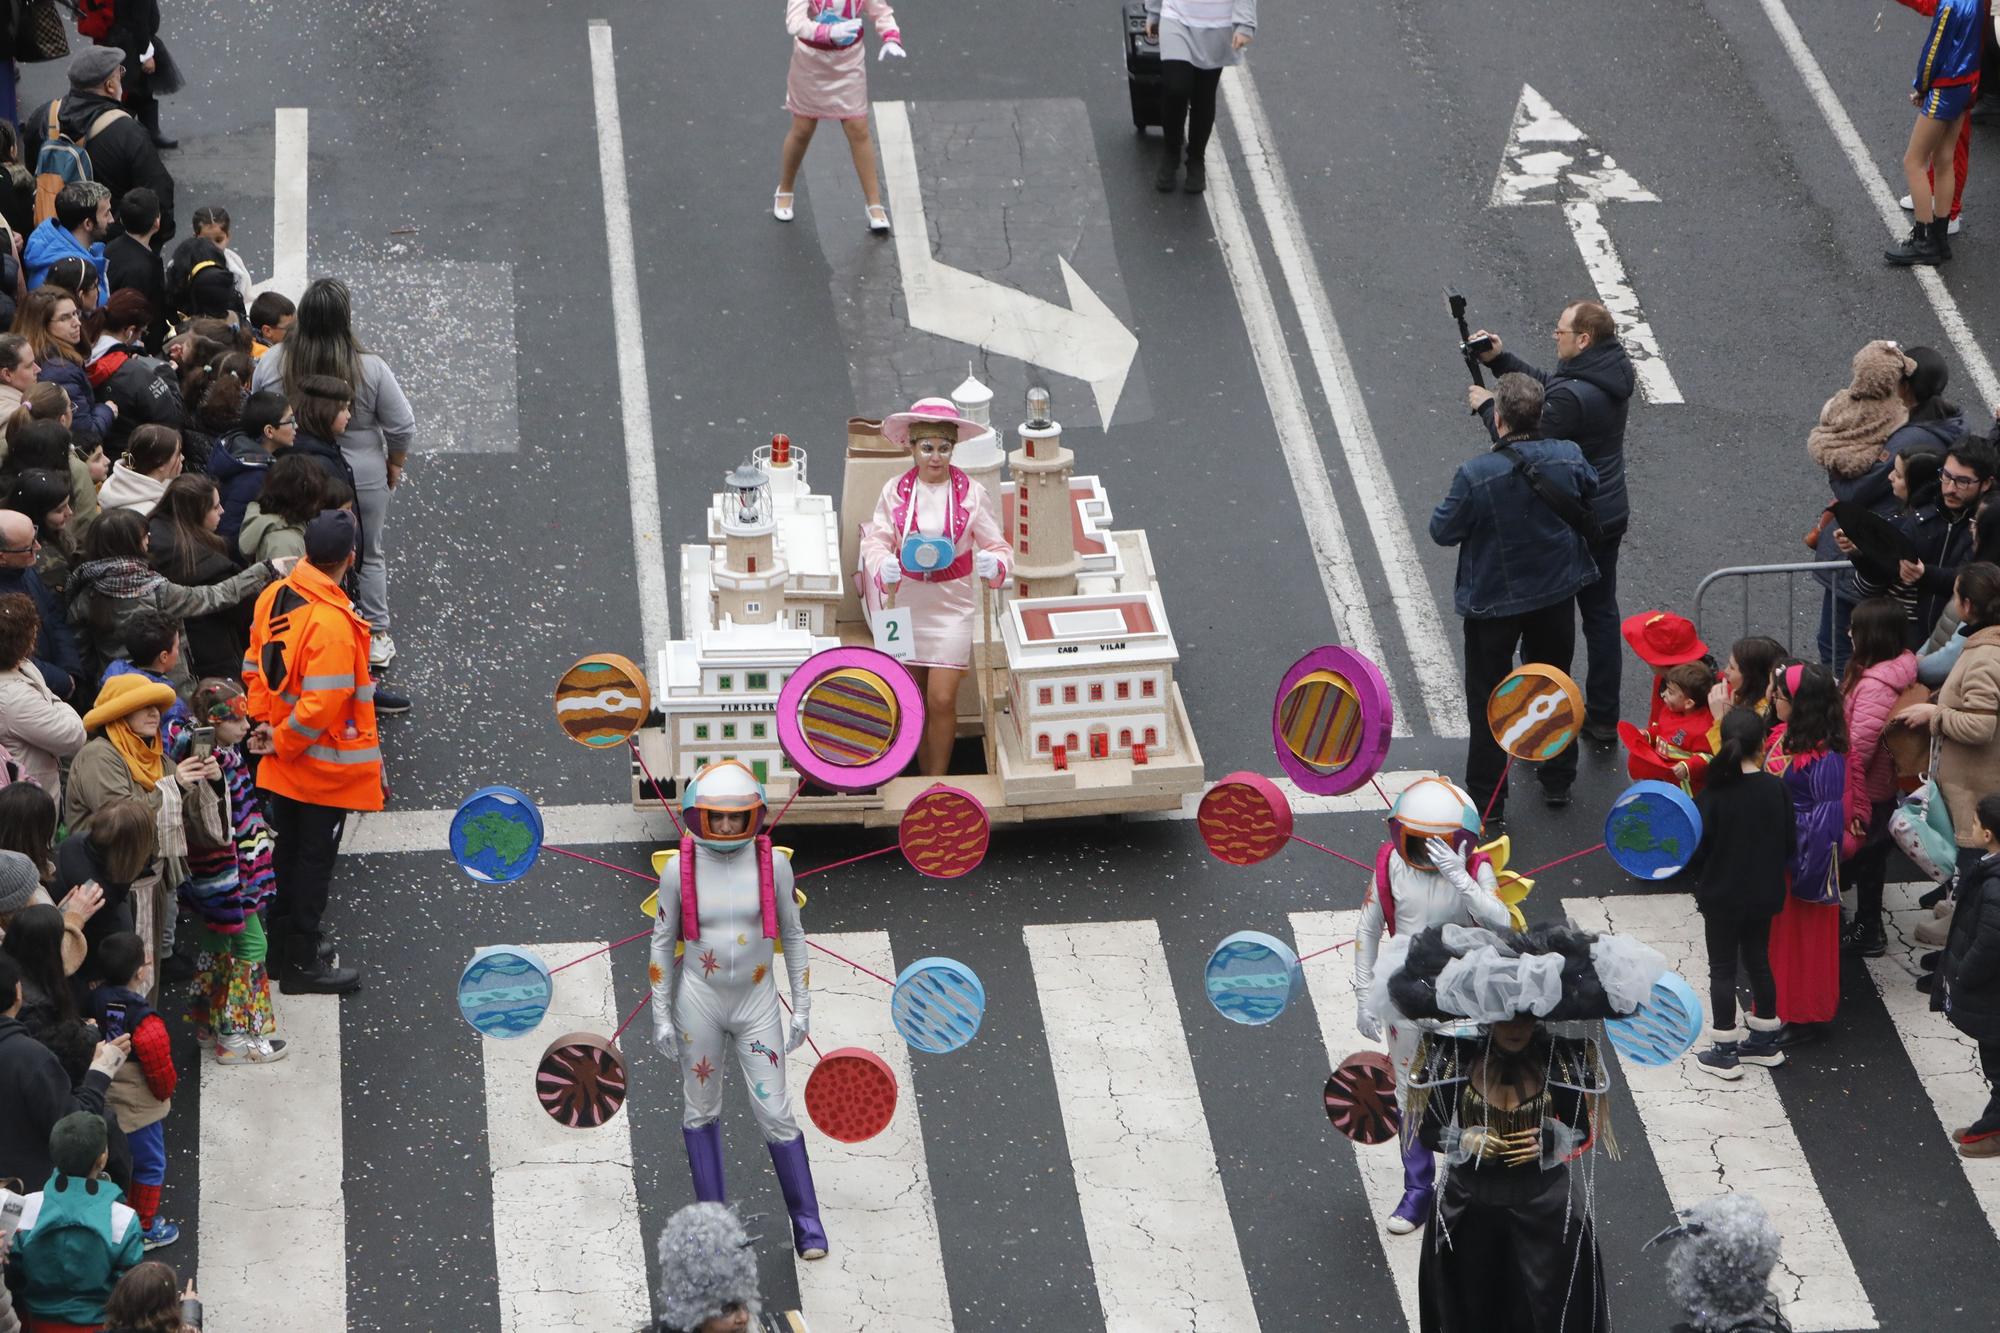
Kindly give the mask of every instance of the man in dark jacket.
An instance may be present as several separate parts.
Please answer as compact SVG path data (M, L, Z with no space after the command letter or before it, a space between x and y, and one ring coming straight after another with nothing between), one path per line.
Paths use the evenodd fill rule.
M105 242L109 284L114 293L124 288L138 291L146 298L150 312L145 337L145 351L154 356L162 356L167 330L168 301L163 261L152 245L161 223L160 203L154 191L145 187L134 187L117 202L116 215L124 231Z
M27 1182L46 1179L54 1167L49 1152L49 1136L57 1120L80 1110L102 1116L110 1083L129 1050L129 1039L99 1044L80 1091L75 1092L56 1055L30 1035L18 1017L22 1002L20 965L10 956L0 954L0 997L6 998L6 1007L0 1010L0 1178L12 1177Z
M1975 831L1982 837L1986 854L1972 867L1959 891L1939 974L1943 984L1935 989L1933 1005L1942 1008L1952 1024L1978 1043L1982 1071L1994 1090L1982 1115L1970 1125L1952 1131L1961 1157L2000 1157L2000 840L1993 831L2000 826L2000 794L1987 794L1976 804Z
M1910 634L1928 636L1955 592L1956 576L1972 554L1971 521L1983 497L1993 489L2000 459L1991 443L1972 435L1950 446L1940 477L1940 500L1894 520L1918 552L1918 559L1901 561L1899 571L1903 584L1915 586L1918 596Z
M218 440L207 462L207 472L217 485L223 502L223 515L216 532L234 549L248 505L261 494L265 478L277 452L293 447L296 439L296 419L284 395L267 390L245 399L238 428Z
M40 620L40 631L31 658L54 693L73 703L86 703L89 690L84 687L82 657L61 606L34 569L39 544L33 521L17 511L0 510L0 595L19 593L34 601Z
M1502 374L1491 396L1497 441L1493 448L1461 466L1430 521L1429 532L1436 544L1459 547L1454 607L1464 620L1465 688L1470 718L1465 787L1493 823L1505 817L1505 757L1486 720L1486 703L1491 692L1513 668L1517 647L1523 659L1568 671L1575 650L1575 595L1598 577L1585 536L1533 487L1524 469L1533 469L1554 497L1587 514L1598 491L1597 474L1573 441L1541 438L1535 424L1543 420L1544 394L1541 383L1524 373ZM1578 767L1575 745L1539 767L1545 800L1552 808L1567 805Z
M164 165L150 132L127 111L109 122L84 145L92 164L93 178L112 190L114 211L125 192L140 185L153 190L159 200L162 221L155 243L157 249L174 236L174 180ZM123 53L113 47L93 47L74 57L69 68L70 91L62 98L58 118L64 133L73 140L84 141L94 123L107 111L123 110ZM50 103L44 103L22 121L23 163L33 171L45 134Z
M1612 316L1601 303L1580 300L1564 308L1553 331L1558 359L1554 373L1544 372L1505 350L1499 338L1481 358L1496 374L1523 373L1543 383L1545 391L1541 438L1574 441L1599 478L1593 506L1602 536L1589 549L1599 577L1576 593L1587 657L1585 737L1603 745L1616 741L1623 655L1616 578L1618 552L1630 518L1623 450L1629 403L1637 383L1635 368L1618 338ZM1489 396L1483 392L1477 408L1495 439L1499 438ZM1475 338L1493 336L1482 330Z

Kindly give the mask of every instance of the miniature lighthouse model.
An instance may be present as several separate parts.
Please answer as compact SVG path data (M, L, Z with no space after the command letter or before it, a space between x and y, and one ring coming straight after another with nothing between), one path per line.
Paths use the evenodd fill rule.
M724 538L724 562L712 570L719 614L741 625L772 623L781 620L787 569L776 549L776 527L768 478L764 471L747 461L727 476L730 492L724 495L720 525Z
M1034 387L1028 394L1030 420L1017 428L1022 444L1007 457L1016 486L1011 540L1018 557L1013 574L1015 593L1018 598L1067 596L1076 593L1076 577L1083 565L1074 547L1070 478L1075 464L1074 454L1062 445L1060 425L1050 419L1048 390Z
M991 428L990 412L993 395L992 390L972 376L968 367L968 377L951 393L951 400L960 415L987 428L984 432L960 442L954 451L952 463L984 488L996 514L1002 511L1002 469L1007 457L1000 447L998 435Z

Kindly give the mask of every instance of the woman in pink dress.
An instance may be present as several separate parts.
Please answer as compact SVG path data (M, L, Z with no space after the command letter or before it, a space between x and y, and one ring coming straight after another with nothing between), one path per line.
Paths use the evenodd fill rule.
M786 28L794 40L787 84L786 106L793 119L781 151L781 179L774 197L773 214L779 221L792 221L796 176L820 119L839 120L845 133L866 204L869 230L885 234L891 229L887 211L881 203L874 148L870 134L865 50L861 41L864 12L880 40L879 60L905 58L896 19L886 0L787 0Z
M955 736L959 684L970 662L973 617L979 603L974 578L996 589L1006 584L1013 555L985 489L949 462L955 444L987 429L958 415L949 399L925 398L883 422L883 436L911 448L915 466L886 484L860 541L861 582L872 613L894 595L895 606L911 610L915 654L908 664L925 694L926 726L919 752L920 771L928 777L946 773ZM902 552L911 536L948 539L954 559L925 570L904 565Z

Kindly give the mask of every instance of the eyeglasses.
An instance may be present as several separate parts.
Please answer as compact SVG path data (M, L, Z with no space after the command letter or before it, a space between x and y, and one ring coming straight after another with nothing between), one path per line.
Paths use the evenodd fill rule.
M276 427L282 429L296 426L297 423L296 416L287 416L276 423Z
M955 442L941 441L928 441L916 444L913 448L913 452L920 455L946 455L951 453L955 447Z
M1980 478L1971 474L1954 473L1948 470L1943 470L1940 475L1941 483L1957 488L1969 487L1979 484Z
M0 554L26 554L31 553L38 549L41 544L39 536L32 536L28 545L23 547L0 547Z

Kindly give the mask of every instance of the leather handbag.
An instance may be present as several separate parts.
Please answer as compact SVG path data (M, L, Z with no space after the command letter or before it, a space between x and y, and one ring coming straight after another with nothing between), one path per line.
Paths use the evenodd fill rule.
M56 0L25 0L20 9L15 56L22 63L39 63L67 58L70 53L67 26Z

